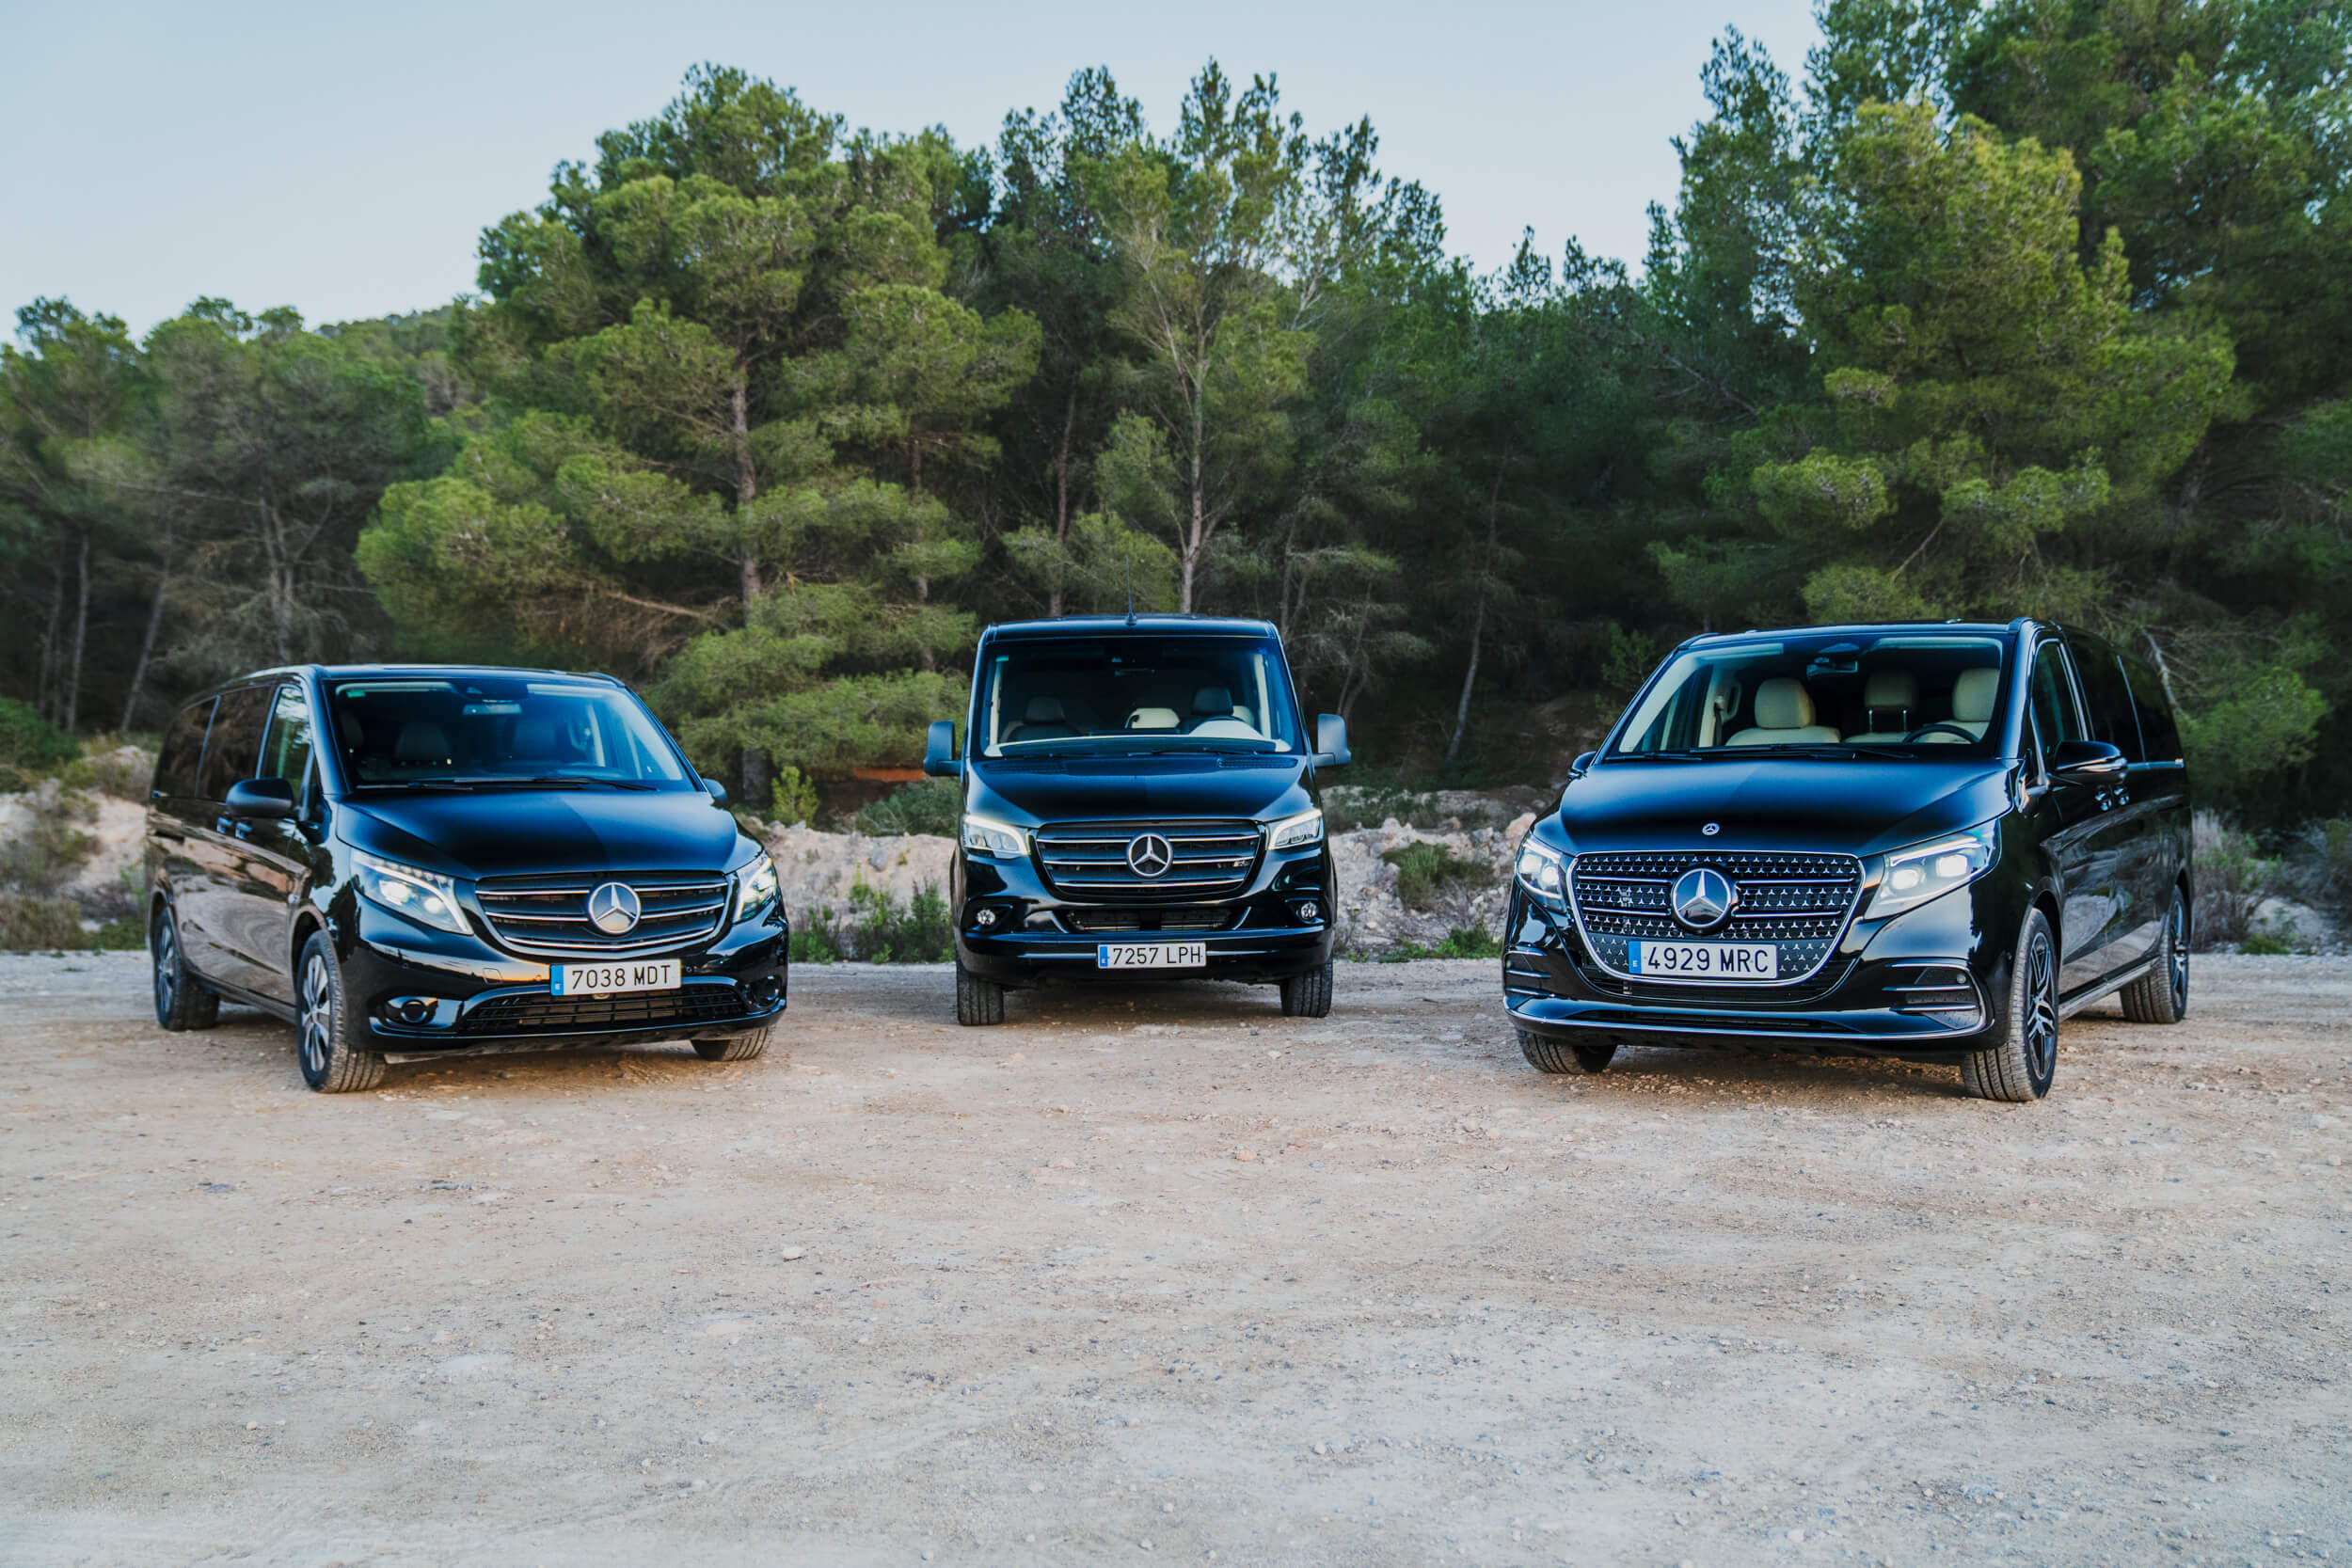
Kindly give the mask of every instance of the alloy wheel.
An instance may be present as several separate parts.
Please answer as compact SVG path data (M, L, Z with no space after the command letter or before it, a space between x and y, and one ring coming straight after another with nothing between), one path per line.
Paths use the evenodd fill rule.
M153 958L153 987L158 1020L169 1020L180 990L179 961L175 924L167 913L159 918L154 934Z
M314 1081L326 1073L331 1044L335 1005L333 979L325 955L313 951L304 968L301 991L300 1047L303 1069Z
M2187 938L2185 903L2176 892L2168 916L2166 937L2169 949L2169 980L2176 1014L2186 1012L2190 955Z
M2054 1075L2058 1024L2053 949L2046 933L2037 932L2027 955L2026 981L2027 988L2024 1042L2030 1071L2037 1083L2045 1083Z

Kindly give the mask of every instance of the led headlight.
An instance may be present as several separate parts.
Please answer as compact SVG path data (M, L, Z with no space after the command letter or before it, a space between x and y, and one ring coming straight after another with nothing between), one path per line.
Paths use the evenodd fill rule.
M1523 841L1516 864L1516 875L1521 885L1539 902L1554 910L1565 911L1566 906L1568 858L1531 837Z
M736 872L738 894L736 909L737 918L743 918L764 906L776 895L778 889L778 874L771 857L763 852Z
M1878 888L1867 911L1867 917L1881 917L1902 911L1974 880L1992 865L1995 849L1994 830L1988 825L1888 853Z
M469 929L451 878L354 850L352 859L356 881L363 896L422 925L464 934Z
M1286 818L1268 825L1265 831L1269 850L1280 850L1307 847L1322 842L1325 832L1323 813L1318 809Z
M965 850L995 857L1013 859L1024 858L1028 854L1027 834L1024 830L979 816L967 816L961 820L961 840Z

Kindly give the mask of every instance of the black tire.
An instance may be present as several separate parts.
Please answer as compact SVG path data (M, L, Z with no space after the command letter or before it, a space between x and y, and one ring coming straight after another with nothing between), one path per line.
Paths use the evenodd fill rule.
M1547 1073L1580 1072L1597 1075L1609 1068L1618 1048L1614 1041L1595 1044L1570 1043L1552 1039L1523 1030L1518 1036L1523 1054L1531 1065Z
M2040 1100L2047 1094L2055 1076L2058 1028L2058 956L2055 938L2044 913L2038 908L2029 911L2021 929L2012 962L2010 986L1999 1016L1997 1042L1971 1053L1962 1062L1962 1085L1970 1096L1988 1100L2022 1103Z
M364 1027L348 1006L344 982L331 943L324 932L314 932L305 943L295 965L298 1062L306 1084L316 1092L345 1093L371 1089L382 1082L387 1069L382 1054L364 1048Z
M754 1060L764 1054L773 1037L780 1032L777 1024L771 1023L758 1029L729 1036L691 1041L697 1056L707 1061L724 1062Z
M158 1025L168 1031L203 1030L216 1026L220 999L188 970L172 909L167 904L159 909L151 927L150 941L155 1009Z
M2157 965L2147 974L2122 990L2120 998L2124 1018L2134 1022L2170 1025L2180 1022L2188 1011L2189 943L2188 906L2184 891L2175 887L2161 934Z
M959 1024L966 1026L993 1026L1003 1023L1005 1013L1005 987L1000 983L971 974L958 959L956 971L956 1012Z
M1333 995L1333 964L1327 959L1314 971L1281 980L1279 986L1282 1015L1288 1017L1325 1018L1330 1013Z

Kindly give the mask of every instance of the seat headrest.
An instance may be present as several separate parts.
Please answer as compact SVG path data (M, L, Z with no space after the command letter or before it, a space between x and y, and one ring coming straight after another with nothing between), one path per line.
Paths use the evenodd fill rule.
M1179 717L1173 709L1166 707L1138 707L1129 715L1125 727L1130 730L1171 730L1179 727Z
M1865 709L1913 709L1918 705L1918 685L1915 675L1908 670L1889 668L1873 672L1867 680L1864 694Z
M1024 711L1024 723L1061 723L1067 721L1064 706L1059 699L1050 696L1037 696L1028 700Z
M447 736L440 725L427 721L412 721L403 725L394 747L395 762L412 765L442 762L450 759L451 750Z
M1952 700L1953 718L1965 722L1982 722L1990 720L1993 715L2000 673L1996 668L1967 669L1960 674L1955 684Z
M1199 689L1193 700L1193 712L1196 717L1224 716L1232 712L1233 705L1230 689L1220 686L1210 686Z
M1786 677L1767 679L1758 686L1755 699L1755 715L1756 727L1772 730L1807 728L1814 724L1815 707L1809 692L1798 679Z

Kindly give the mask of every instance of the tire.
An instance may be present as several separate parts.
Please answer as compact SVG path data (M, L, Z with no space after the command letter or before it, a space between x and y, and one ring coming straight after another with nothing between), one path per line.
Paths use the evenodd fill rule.
M298 1060L305 1082L314 1092L345 1093L367 1090L381 1083L387 1070L382 1054L363 1048L363 1029L347 1004L345 986L331 944L324 932L314 932L304 945L296 964Z
M1518 1039L1523 1054L1531 1065L1547 1073L1565 1073L1573 1070L1595 1075L1605 1071L1611 1064L1619 1046L1613 1041L1597 1044L1575 1044L1555 1040L1523 1030L1518 1032Z
M771 1023L757 1029L730 1036L691 1041L695 1053L705 1061L726 1062L753 1060L761 1057L780 1030L777 1024Z
M1306 974L1283 979L1279 984L1282 1015L1288 1017L1325 1018L1330 1013L1333 995L1333 963L1327 959L1320 967Z
M1000 983L971 974L958 959L956 971L956 1014L959 1024L966 1026L993 1026L1003 1023L1005 1013L1005 987Z
M2021 929L2012 962L2010 986L2000 1017L1998 1042L1969 1053L1962 1061L1962 1085L1971 1097L2023 1104L2046 1096L2055 1076L2058 1043L2058 958L2055 938L2045 914L2038 908L2029 911Z
M167 1031L204 1030L216 1026L220 999L199 980L187 967L172 908L166 904L159 910L151 927L150 942L155 1010L158 1024Z
M2188 1009L2189 929L2187 905L2183 890L2175 887L2162 931L2157 967L2123 989L2120 1000L2125 1019L2134 1022L2169 1025L2182 1022Z

